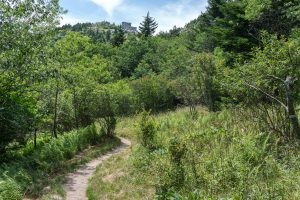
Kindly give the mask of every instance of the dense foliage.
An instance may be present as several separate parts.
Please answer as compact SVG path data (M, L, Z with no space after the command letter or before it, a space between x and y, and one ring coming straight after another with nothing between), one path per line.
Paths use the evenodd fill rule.
M232 0L209 0L207 9L183 28L174 27L172 30L155 35L157 24L148 12L141 25L139 34L130 33L109 22L83 23L58 27L59 18L64 11L60 8L58 0L9 0L0 2L0 156L5 164L10 157L9 153L26 147L27 142L42 135L52 136L45 146L55 143L63 137L65 132L86 127L97 121L102 125L101 133L112 136L116 127L117 117L133 115L138 112L151 110L155 113L172 109L182 105L189 106L192 121L197 118L196 106L201 104L213 112L240 107L246 114L239 119L250 118L262 137L249 144L257 157L234 157L225 157L226 161L215 160L227 166L228 172L220 172L218 167L209 169L211 164L207 163L206 168L198 168L197 176L216 175L222 174L230 180L228 184L239 184L235 187L218 191L214 181L210 176L200 180L186 180L186 188L179 188L185 176L185 156L188 151L197 154L201 146L205 155L208 143L217 151L222 150L246 152L236 140L240 139L247 143L258 134L247 136L235 135L241 127L235 127L228 131L221 127L216 130L204 129L208 134L203 133L196 135L198 143L192 151L189 139L185 140L186 144L174 137L168 145L162 145L172 158L167 163L171 170L166 173L175 178L167 178L158 184L158 194L163 196L173 190L187 195L201 183L210 187L201 191L212 196L227 194L247 198L255 188L251 184L247 186L244 178L252 173L243 169L253 169L252 163L261 162L268 154L276 169L282 170L288 156L280 156L281 147L273 149L258 149L262 142L266 141L276 147L276 138L282 137L284 142L290 142L300 138L299 112L300 40L300 14L299 0ZM156 130L152 120L145 117L145 123L142 127L142 144L149 150L156 149L154 135ZM76 145L69 148L66 156L65 151L59 152L60 147L52 149L48 156L54 159L70 158L79 150ZM294 182L284 188L275 186L259 191L256 195L275 192L279 196L292 189ZM15 180L7 176L5 169L2 174L6 181L0 181L0 187L6 188L11 187L18 191L23 191L19 184L9 184ZM259 169L256 177L263 179L262 173L268 174L268 170L256 165ZM233 163L242 168L231 172ZM223 147L215 141L226 140ZM265 180L268 184L275 180L271 177ZM43 169L51 173L52 167ZM224 179L216 182L225 184ZM74 141L70 137L67 142ZM0 195L5 191L0 189Z

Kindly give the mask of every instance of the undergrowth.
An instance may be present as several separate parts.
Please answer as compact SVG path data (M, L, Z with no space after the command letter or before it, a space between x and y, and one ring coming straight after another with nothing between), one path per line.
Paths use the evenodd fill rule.
M273 133L260 132L250 119L241 120L240 112L232 110L223 111L218 113L209 113L200 109L197 119L191 117L185 109L174 113L170 113L156 116L156 123L159 128L156 134L157 148L148 152L143 145L138 145L131 157L132 165L138 181L142 180L147 184L151 183L156 190L156 199L200 199L300 199L300 162L299 145L294 142L288 142Z
M226 110L216 113L210 113L202 108L197 108L197 117L191 116L188 109L179 109L175 112L171 112L150 116L141 115L131 118L124 118L119 124L117 131L119 135L130 138L133 142L132 152L128 159L116 159L100 168L90 183L89 192L90 199L100 199L107 196L111 199L170 199L174 200L231 199L300 199L300 147L297 142L288 141L273 133L259 131L257 122L248 118L243 117L241 110ZM125 173L108 183L103 178L115 173L109 168L116 169ZM137 191L143 191L143 195L134 195ZM144 136L151 135L150 139L143 140ZM154 129L144 127L156 127Z
M30 142L11 157L12 162L4 163L0 165L0 200L15 200L22 199L25 194L32 197L38 197L46 192L44 188L52 185L55 186L58 182L62 182L64 178L63 174L73 170L78 165L86 162L104 152L109 150L120 143L118 139L106 136L94 125L89 126L89 127L61 135L56 139L47 140L47 142L39 141L36 149L33 148L33 144ZM76 158L75 155L84 150L89 148L94 145L96 146L89 153L84 151L84 158Z

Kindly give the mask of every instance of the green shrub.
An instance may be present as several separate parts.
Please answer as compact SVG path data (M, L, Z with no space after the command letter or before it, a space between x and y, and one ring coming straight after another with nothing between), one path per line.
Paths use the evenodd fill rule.
M150 115L150 110L149 112L144 110L140 115L141 115L139 126L140 130L139 131L139 136L142 147L143 146L149 149L150 150L154 149L156 145L155 142L155 136L157 128L154 120Z
M135 99L135 110L140 111L143 109L150 110L156 112L169 109L173 107L175 104L175 97L172 92L170 87L169 86L168 80L162 77L153 76L149 76L130 82L131 89L132 88Z
M101 134L105 135L109 137L115 136L114 135L117 122L116 118L113 114L112 116L108 116L101 119L100 118L101 128Z
M183 157L186 152L186 149L185 144L184 144L176 138L171 138L169 146L170 157L171 163L171 168L169 172L169 176L170 176L169 180L171 180L169 184L170 189L171 188L175 188L177 190L181 188L184 184L185 174L183 165L182 160L183 162Z
M36 152L35 155L36 155L36 159L38 163L41 168L42 169L48 172L54 172L54 169L59 169L61 166L64 160L64 153L62 150L63 146L61 142L62 142L62 139L58 138L60 139L54 139L47 144L42 148L40 152Z

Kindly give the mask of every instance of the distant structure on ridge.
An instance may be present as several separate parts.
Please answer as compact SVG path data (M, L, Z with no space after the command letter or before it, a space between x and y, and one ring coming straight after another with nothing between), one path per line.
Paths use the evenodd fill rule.
M137 33L137 27L132 27L132 24L128 22L122 22L122 25L121 25L124 31L133 33Z

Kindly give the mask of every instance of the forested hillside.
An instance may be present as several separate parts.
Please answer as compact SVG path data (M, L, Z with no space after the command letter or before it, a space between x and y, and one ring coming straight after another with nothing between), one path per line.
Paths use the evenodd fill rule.
M0 3L0 199L22 199L24 195L38 197L49 183L42 181L45 176L52 177L69 168L67 162L80 152L91 146L101 146L101 152L108 150L120 142L114 136L120 129L115 130L118 122L142 112L137 137L131 137L138 143L132 156L130 168L135 175L132 179L155 189L151 197L161 199L300 199L299 162L299 150L300 128L299 122L300 78L300 0L209 0L205 13L199 11L199 17L180 28L175 26L171 31L157 33L158 25L150 11L141 21L138 34L127 32L114 23L105 22L58 26L63 12L58 0L5 0ZM160 120L158 114L175 110L179 107L188 107L188 111ZM90 199L100 199L90 192ZM227 160L219 160L219 156Z

